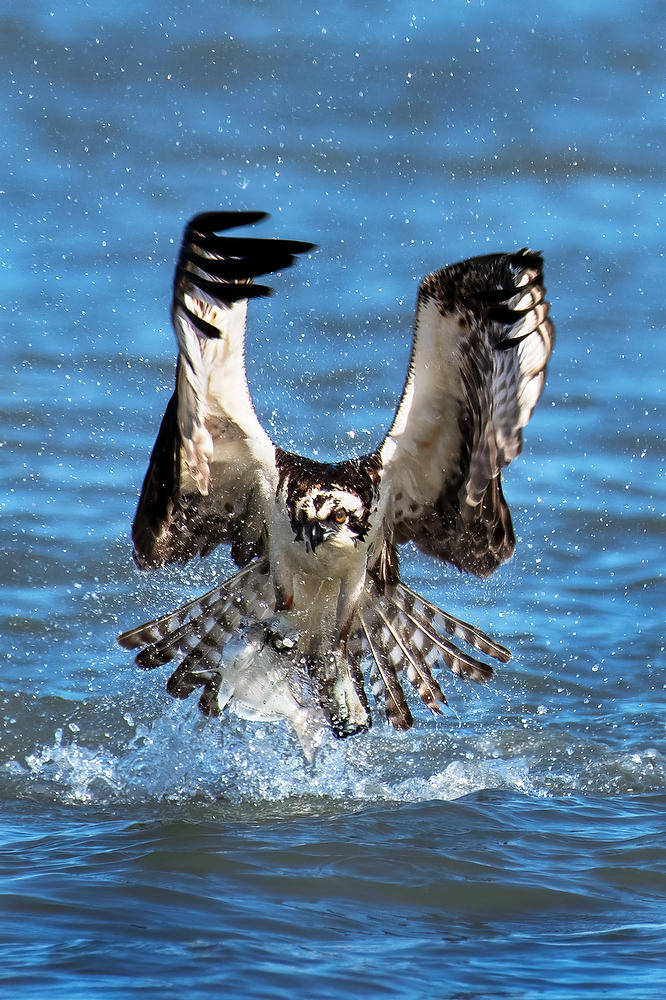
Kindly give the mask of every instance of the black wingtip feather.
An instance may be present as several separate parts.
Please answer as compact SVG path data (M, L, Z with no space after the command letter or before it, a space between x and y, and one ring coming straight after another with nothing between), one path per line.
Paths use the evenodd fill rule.
M188 245L181 257L181 265L191 264L211 277L226 281L239 280L243 281L266 273L285 270L293 265L296 261L295 255L285 251L281 240L266 241L269 245L265 252L261 252L261 248L256 245L265 241L253 241L246 256L226 256L222 258L205 257L198 254L199 246ZM230 255L230 250L225 239L224 250Z
M180 281L188 280L202 291L223 303L231 303L246 299L271 295L273 291L268 286L252 284L255 277L284 270L296 263L297 255L308 253L317 247L314 243L277 238L269 239L252 237L222 236L218 234L232 228L255 223L269 217L264 212L205 212L196 216L186 225L175 274L174 287L176 299ZM206 337L212 334L201 330Z
M196 231L190 233L186 230L183 245L186 253L195 252L199 249L236 257L242 257L247 256L253 258L261 251L270 254L274 257L278 254L292 254L305 253L316 248L316 244L308 242L278 238L267 238L232 236L219 236L210 231L203 233Z
M198 214L190 219L186 226L185 236L196 233L202 234L220 232L246 225L254 224L270 217L268 213L257 211L209 211Z

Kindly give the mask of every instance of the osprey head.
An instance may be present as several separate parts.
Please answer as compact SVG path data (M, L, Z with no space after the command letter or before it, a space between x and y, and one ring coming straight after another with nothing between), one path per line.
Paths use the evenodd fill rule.
M295 541L303 543L308 552L314 553L323 542L339 550L353 547L363 540L369 528L369 513L362 499L356 493L337 487L325 487L314 485L309 487L299 497L293 497L293 501L289 508L290 519Z

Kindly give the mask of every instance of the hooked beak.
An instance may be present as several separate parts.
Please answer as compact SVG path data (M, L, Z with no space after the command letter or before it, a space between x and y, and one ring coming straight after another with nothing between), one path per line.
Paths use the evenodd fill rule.
M307 524L305 530L312 552L314 553L317 547L325 538L327 533L321 521L316 519Z

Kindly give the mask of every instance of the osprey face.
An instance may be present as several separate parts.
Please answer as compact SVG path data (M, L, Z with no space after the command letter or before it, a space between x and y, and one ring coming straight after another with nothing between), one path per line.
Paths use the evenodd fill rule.
M343 489L312 486L300 496L290 498L287 508L295 542L303 544L307 553L322 555L326 553L352 551L368 532L368 512L362 500L357 494ZM318 546L324 547L317 553Z

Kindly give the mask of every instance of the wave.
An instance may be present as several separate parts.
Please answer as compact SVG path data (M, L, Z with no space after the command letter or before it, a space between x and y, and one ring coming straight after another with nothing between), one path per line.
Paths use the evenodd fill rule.
M407 734L397 733L379 721L369 733L343 741L326 739L313 765L306 763L293 734L283 724L260 724L234 718L203 720L193 705L178 703L163 705L155 718L146 721L146 706L137 701L131 710L101 702L77 708L75 722L71 704L61 699L43 699L41 718L17 723L24 743L29 732L34 745L9 747L0 779L0 797L63 804L85 804L112 810L130 805L226 803L231 806L279 803L296 811L344 811L380 804L450 800L492 788L541 797L587 794L601 796L645 794L666 791L666 758L653 746L609 744L581 732L572 737L569 727L552 719L542 728L513 717L491 727L486 720L473 717L447 730L441 720L418 719L417 727Z

